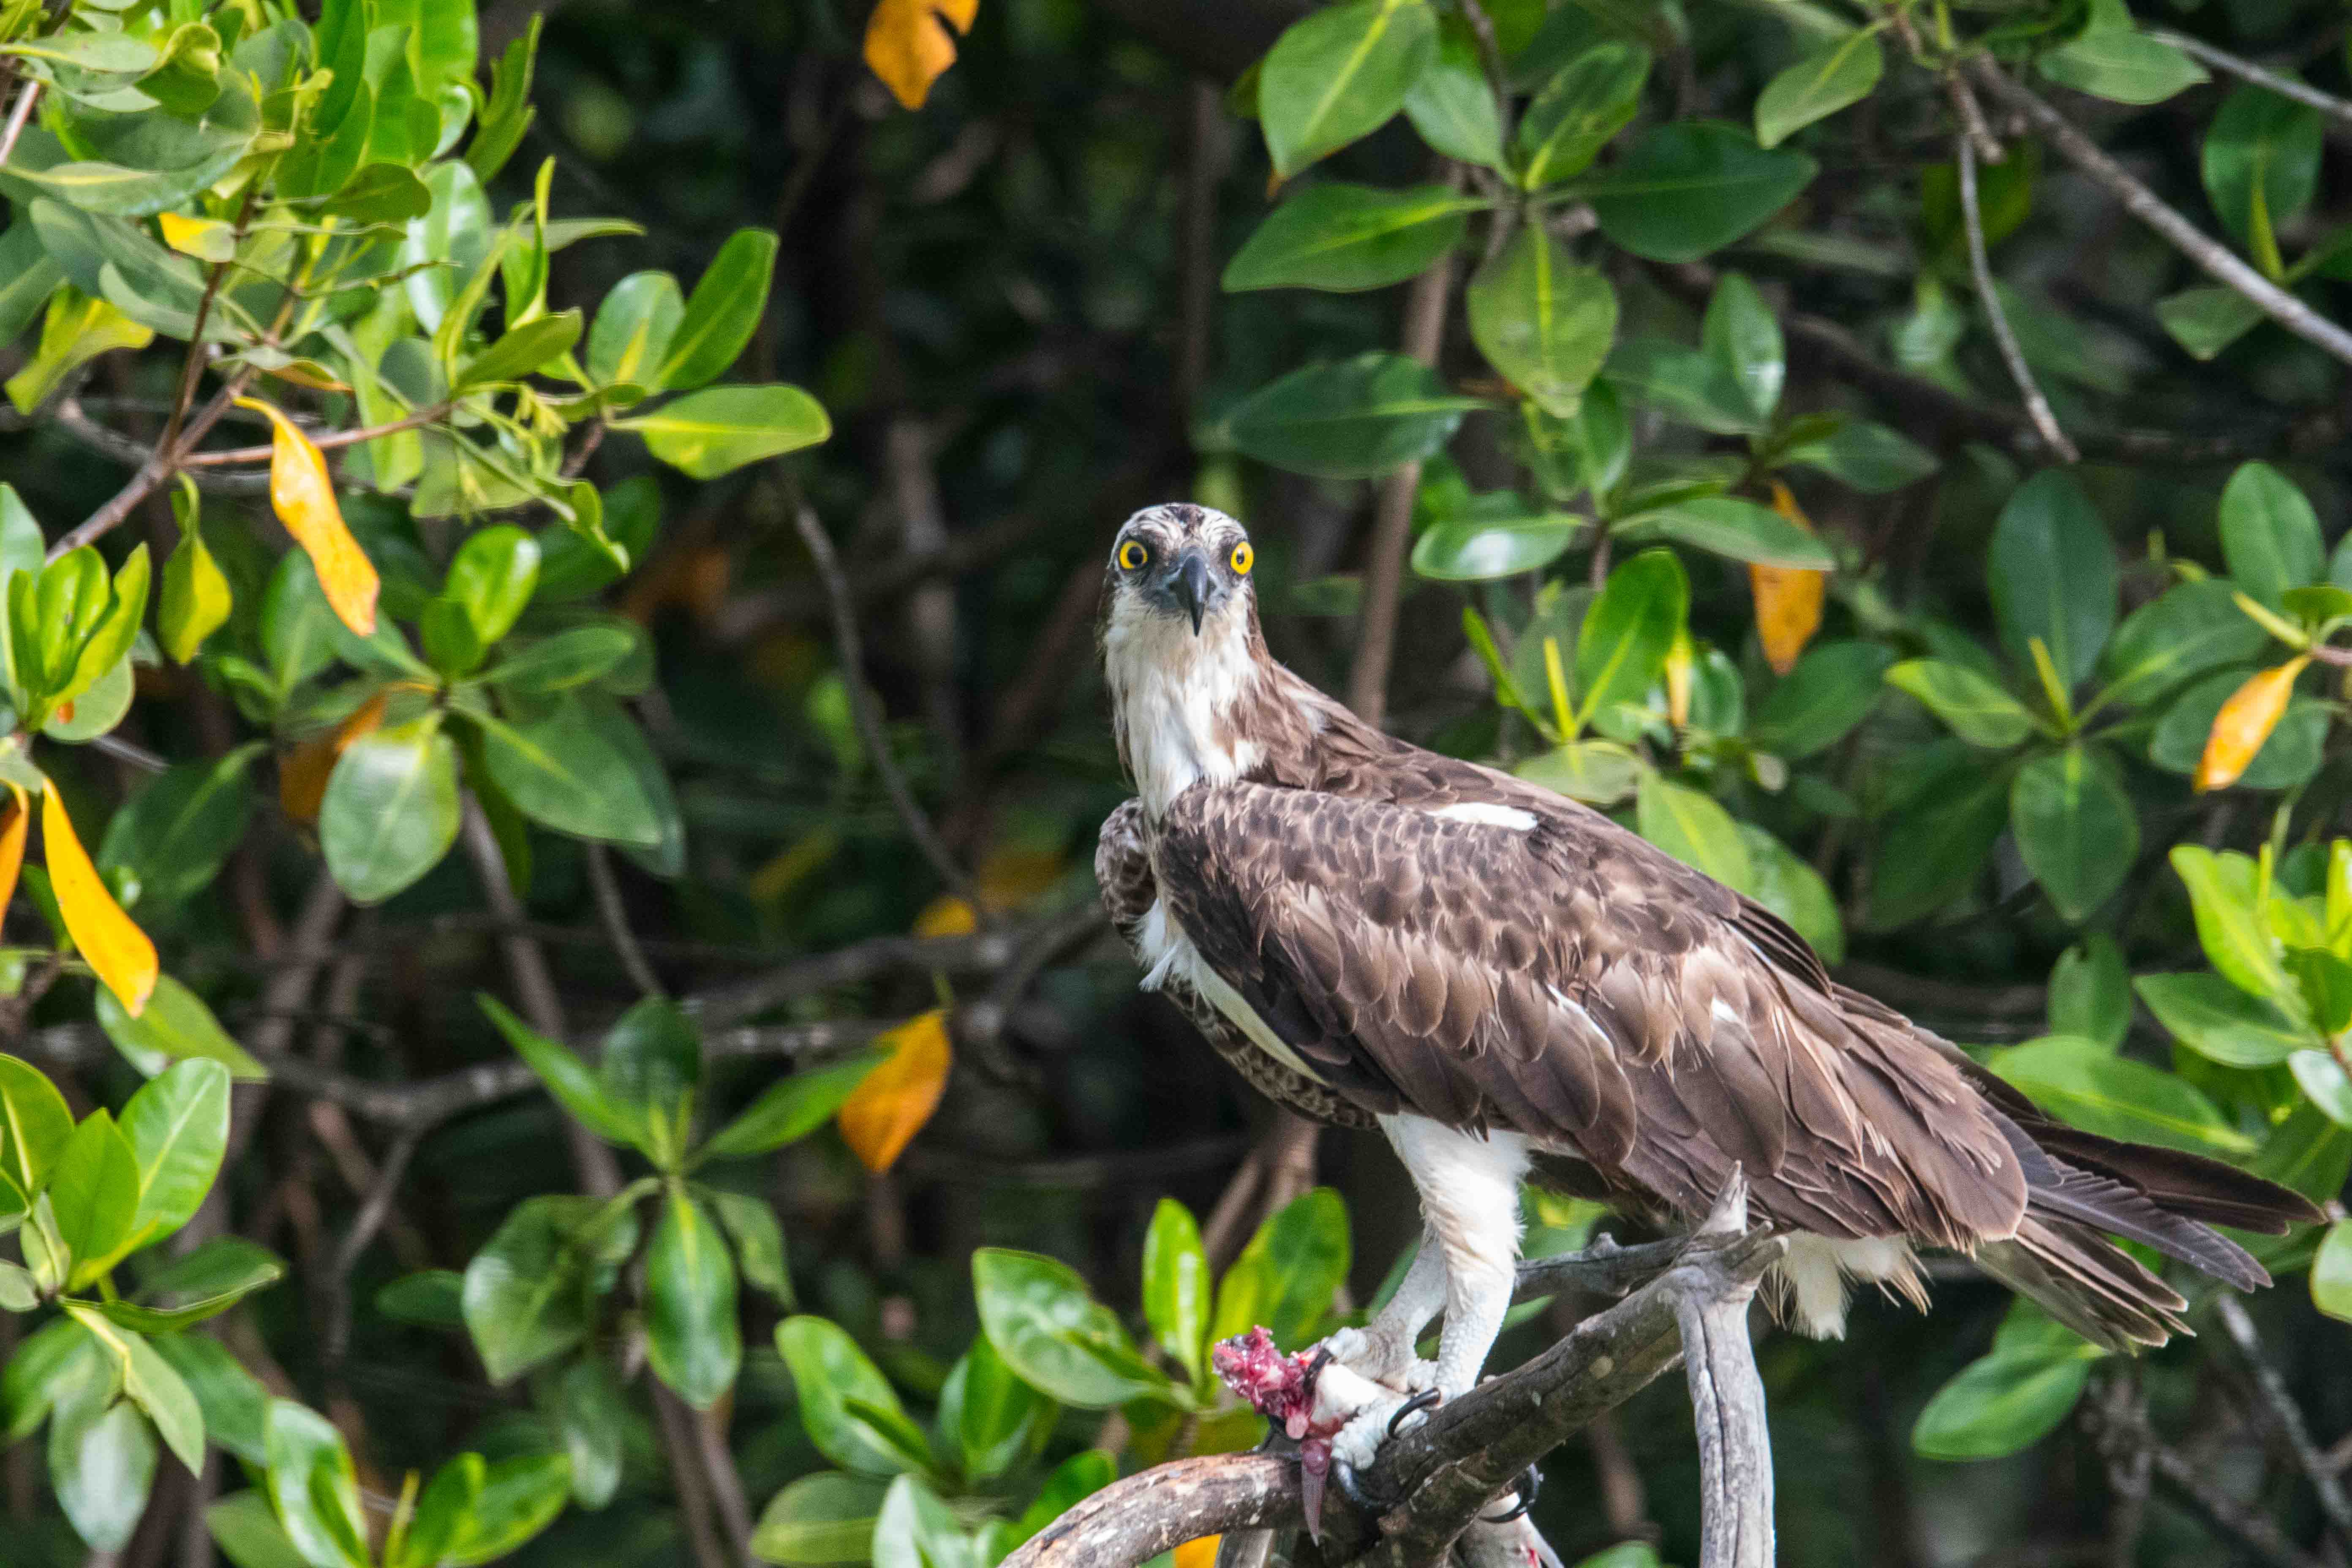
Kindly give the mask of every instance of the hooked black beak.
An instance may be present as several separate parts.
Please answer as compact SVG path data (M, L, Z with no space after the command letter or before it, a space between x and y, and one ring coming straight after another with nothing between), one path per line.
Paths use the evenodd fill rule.
M1199 636L1211 591L1211 572L1205 554L1197 550L1186 550L1179 559L1171 586L1174 595L1189 614L1194 634Z

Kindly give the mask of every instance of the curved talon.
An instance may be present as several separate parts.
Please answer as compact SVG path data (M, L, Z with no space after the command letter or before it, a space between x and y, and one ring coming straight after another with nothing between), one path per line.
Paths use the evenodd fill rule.
M1347 1500L1362 1512L1374 1515L1384 1514L1402 1499L1377 1495L1365 1486L1356 1468L1351 1462L1335 1456L1329 1472L1328 1481Z
M1514 1488L1517 1501L1509 1509L1498 1515L1479 1517L1486 1522L1492 1524L1504 1524L1518 1520L1528 1513L1540 1489L1542 1479L1541 1472L1531 1464L1515 1479Z
M1442 1403L1443 1395L1437 1389L1427 1389L1415 1394L1403 1403L1391 1416L1386 1430L1388 1436L1392 1438L1397 1435L1400 1425L1410 1415L1433 1407Z

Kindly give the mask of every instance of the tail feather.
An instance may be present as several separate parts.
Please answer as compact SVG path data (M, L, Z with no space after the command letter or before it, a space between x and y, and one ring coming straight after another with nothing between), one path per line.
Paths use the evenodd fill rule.
M2140 1345L2160 1346L2173 1334L2190 1332L2183 1318L2186 1300L2087 1224L2030 1213L2011 1239L1982 1245L1974 1255L1979 1266L2089 1341L2108 1350L2128 1352Z
M2271 1284L2269 1273L2241 1247L2200 1220L2168 1209L2143 1189L2111 1175L2063 1163L2011 1124L2009 1131L2029 1183L2029 1209L2074 1220L2102 1232L2137 1241L2246 1291Z

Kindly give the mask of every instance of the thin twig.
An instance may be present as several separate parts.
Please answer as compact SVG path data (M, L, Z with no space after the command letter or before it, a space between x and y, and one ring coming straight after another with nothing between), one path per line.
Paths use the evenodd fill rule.
M96 421L74 398L67 397L58 404L50 416L54 426L92 450L135 469L152 459L153 449ZM208 491L224 494L250 495L266 493L270 480L265 473L204 475L197 479L200 487Z
M2142 28L2147 35L2169 44L2203 63L2352 125L2352 102L2327 93L2300 80L2221 49L2202 40L2168 28Z
M2352 1504L2348 1504L2341 1481L2312 1437L2303 1415L2278 1371L2268 1361L2253 1321L2237 1297L2225 1291L2217 1295L2216 1309L2236 1347L2245 1360L2266 1405L2297 1463L2313 1488L2321 1507L2339 1542L2352 1547Z
M442 402L397 420L373 426L312 435L311 445L323 451L340 448L435 423L449 416L455 405ZM273 458L274 447L267 444L190 454L182 459L182 467L197 468L267 463Z
M838 660L859 736L904 828L947 889L976 910L980 908L976 889L948 852L915 798L891 752L878 707L864 678L861 647L852 595L830 541L813 510L803 507L796 512L795 522L826 591L835 629Z
M2145 1464L2157 1479L2164 1482L2213 1533L2275 1568L2320 1568L2319 1561L2294 1545L2266 1515L2217 1488L2204 1468L2156 1437L2147 1424L2146 1412L2135 1397L2086 1401L2083 1415L2110 1463Z
M421 1130L404 1131L393 1142L362 1204L331 1260L329 1280L330 1300L323 1351L330 1365L340 1364L348 1350L352 1313L351 1274L390 1215L402 1179L422 1137Z
M2080 453L2061 428L2026 361L2000 301L1990 268L1979 202L1976 144L1964 131L1955 136L1958 171L1959 196L1972 273L1979 296L2003 360L2035 426L2048 448L2067 464L2080 462Z
M0 166L5 166L25 126L28 121L34 106L43 84L37 80L26 80L24 85L4 130L0 130Z
M631 982L648 998L666 994L632 929L605 845L591 842L584 847L588 874L603 926Z
M1990 94L2013 107L2047 135L2067 160L2117 197L2127 211L2168 241L2210 276L2246 298L2283 327L2346 363L2352 364L2352 333L2325 318L2202 232L2143 184L2048 103L1984 57L1969 61L1972 75Z
M241 395L252 374L248 368L241 371L185 424L175 446L159 448L132 476L119 492L83 522L59 538L48 550L46 559L53 562L78 548L94 542L127 519L138 505L175 473L186 453L228 410L236 395Z

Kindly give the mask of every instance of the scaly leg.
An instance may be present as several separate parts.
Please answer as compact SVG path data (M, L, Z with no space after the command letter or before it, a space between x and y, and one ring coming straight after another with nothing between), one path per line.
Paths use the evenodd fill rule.
M1434 1386L1435 1364L1420 1359L1415 1349L1423 1331L1446 1303L1446 1279L1443 1248L1425 1228L1418 1249L1396 1291L1365 1326L1338 1329L1321 1342L1335 1361L1375 1383L1406 1394Z

